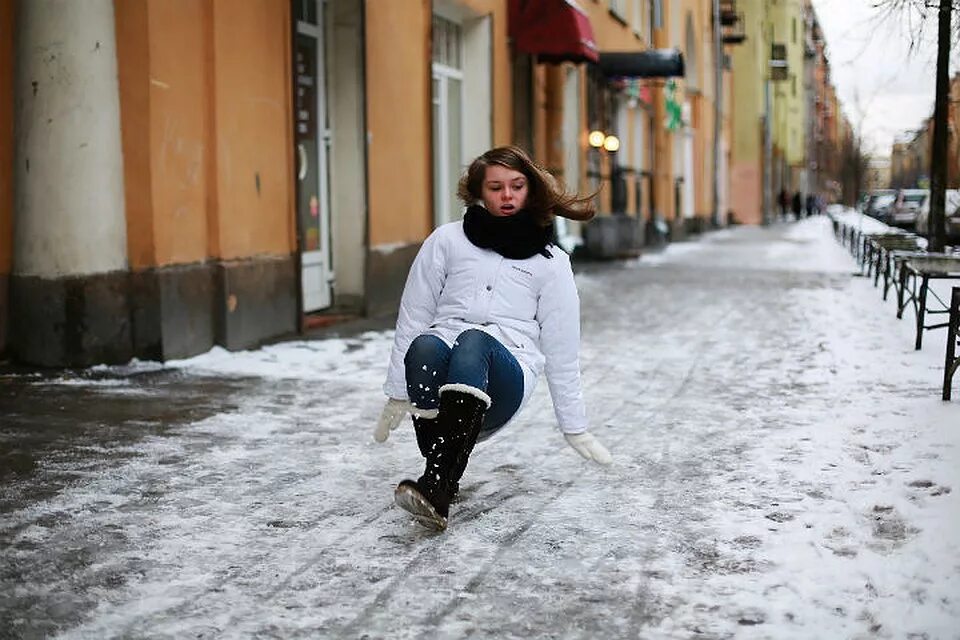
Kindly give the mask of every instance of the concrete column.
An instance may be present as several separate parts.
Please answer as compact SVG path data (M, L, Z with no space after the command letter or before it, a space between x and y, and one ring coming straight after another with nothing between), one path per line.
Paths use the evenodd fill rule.
M20 3L17 50L15 132L15 226L14 274L47 277L100 273L126 268L126 242L113 0L32 0Z
M22 360L43 365L78 364L120 358L130 349L126 302L126 235L113 0L30 0L19 3L15 70L14 243L11 289L13 323L12 351Z

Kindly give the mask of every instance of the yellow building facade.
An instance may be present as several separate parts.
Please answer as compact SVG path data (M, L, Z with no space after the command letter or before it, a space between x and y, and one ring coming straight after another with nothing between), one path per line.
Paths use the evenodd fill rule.
M788 191L807 191L805 138L807 117L806 108L806 92L804 82L804 39L803 0L775 0L768 4L770 37L771 45L784 45L786 52L786 78L773 83L773 119L774 187L780 186Z
M806 93L804 81L804 25L801 0L738 0L737 5L744 15L745 42L733 52L733 140L730 177L736 188L731 195L730 206L736 221L748 224L760 224L775 210L778 193L783 190L789 193L806 189Z

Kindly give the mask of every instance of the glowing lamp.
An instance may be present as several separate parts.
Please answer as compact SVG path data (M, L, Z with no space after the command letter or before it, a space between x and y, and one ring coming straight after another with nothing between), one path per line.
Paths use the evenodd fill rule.
M603 147L606 136L603 132L598 130L594 130L589 133L588 138L589 145L595 148L599 148Z
M615 135L609 135L604 138L603 143L603 148L607 151L612 153L618 151L620 147L620 141Z

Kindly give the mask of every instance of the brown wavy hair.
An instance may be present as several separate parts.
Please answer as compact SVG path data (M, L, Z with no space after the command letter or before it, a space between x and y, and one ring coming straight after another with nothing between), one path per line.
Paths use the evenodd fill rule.
M594 217L597 212L592 201L596 194L584 195L567 192L563 185L547 171L536 163L520 148L512 145L494 148L477 157L470 165L459 181L457 193L459 199L469 206L482 200L482 189L487 167L495 164L523 173L528 182L528 194L524 208L532 212L544 226L550 224L554 216L560 216L571 220L586 221Z

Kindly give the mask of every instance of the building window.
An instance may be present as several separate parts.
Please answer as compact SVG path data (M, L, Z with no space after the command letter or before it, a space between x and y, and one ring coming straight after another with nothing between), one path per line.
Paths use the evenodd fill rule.
M652 0L651 11L651 21L654 29L663 29L662 0Z
M318 25L317 5L316 0L293 0L293 14L295 22L304 22L313 25Z
M460 25L454 22L438 16L433 16L432 27L432 62L456 69L460 69L462 57L462 30Z
M462 68L463 54L463 42L461 26L456 23L435 15L432 24L432 117L434 156L433 172L434 184L434 221L437 226L455 219L460 209L456 196L456 188L463 159L463 84L464 76Z

